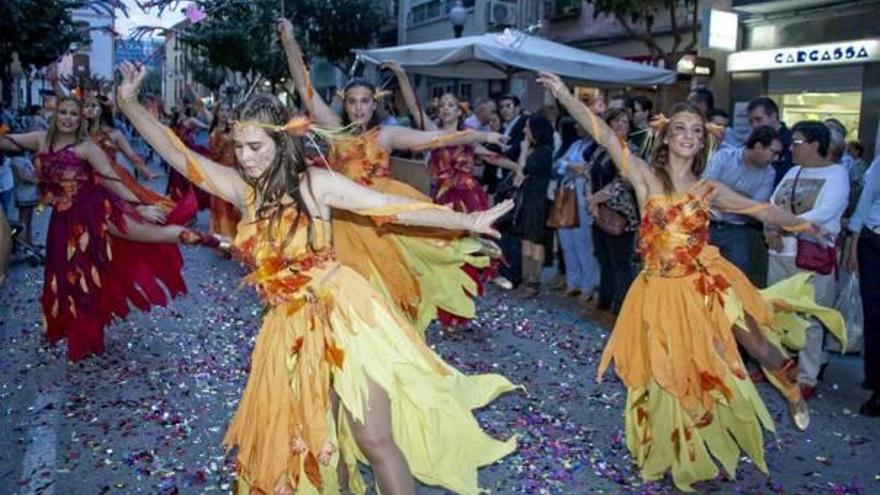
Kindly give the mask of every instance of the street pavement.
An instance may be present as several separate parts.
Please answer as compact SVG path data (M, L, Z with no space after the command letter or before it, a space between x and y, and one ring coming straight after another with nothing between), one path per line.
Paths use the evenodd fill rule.
M243 271L236 263L204 248L183 248L189 294L149 313L134 312L131 317L108 327L106 355L68 364L64 345L49 348L43 340L39 302L43 271L20 261L12 267L8 282L0 288L0 359L2 419L0 431L0 495L181 494L230 493L233 463L220 444L245 382L261 306L251 289L239 286ZM429 331L429 343L450 363L467 373L498 372L527 387L528 394L508 394L476 414L486 429L498 437L519 436L519 451L480 472L481 483L494 494L650 494L675 492L670 482L642 483L625 448L622 415L626 392L611 372L600 385L595 380L597 362L608 332L585 320L575 302L550 293L532 301L519 301L492 287L480 302L474 333L460 341L443 340L434 326ZM720 479L698 486L703 493L746 494L880 494L880 420L861 417L855 411L868 394L859 387L862 376L860 357L833 357L816 399L811 402L814 423L807 433L798 433L789 425L781 397L767 384L758 386L776 421L776 434L765 434L770 479L746 462L741 463L734 482ZM420 487L420 494L440 494L444 491ZM197 225L205 229L208 219L203 212ZM49 212L43 212L38 222L44 226Z

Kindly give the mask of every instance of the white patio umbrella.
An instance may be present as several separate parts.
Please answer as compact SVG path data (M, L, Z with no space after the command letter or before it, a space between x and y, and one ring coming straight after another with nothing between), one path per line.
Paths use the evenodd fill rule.
M385 48L354 50L365 60L376 64L396 60L410 73L438 77L464 79L507 79L518 72L549 71L566 78L599 83L631 85L673 84L677 76L674 72L613 57L594 53L516 31L507 30L502 33L495 33Z

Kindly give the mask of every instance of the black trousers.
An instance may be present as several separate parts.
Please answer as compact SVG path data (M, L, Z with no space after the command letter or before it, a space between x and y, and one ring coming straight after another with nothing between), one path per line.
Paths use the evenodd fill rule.
M864 228L860 235L858 243L858 259L860 290L864 315L864 354L865 386L876 393L880 393L880 236L872 231Z
M594 250L600 269L600 279L597 308L610 311L614 314L618 313L627 292L636 275L635 260L635 232L625 232L618 236L611 236L598 227L593 226L593 235Z

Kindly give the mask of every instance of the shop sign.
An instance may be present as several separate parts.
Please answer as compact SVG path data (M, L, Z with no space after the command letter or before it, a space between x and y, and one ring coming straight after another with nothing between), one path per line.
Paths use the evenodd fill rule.
M702 46L713 49L729 52L735 51L737 47L739 29L738 20L738 16L736 13L714 9L705 9L702 17L705 21L702 26L701 37Z
M880 40L876 39L854 41L765 50L741 51L728 56L728 71L732 72L743 71L766 70L861 63L880 60Z

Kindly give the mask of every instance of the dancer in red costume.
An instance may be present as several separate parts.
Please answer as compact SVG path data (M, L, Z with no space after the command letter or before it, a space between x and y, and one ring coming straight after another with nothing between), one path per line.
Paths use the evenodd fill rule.
M516 172L521 169L518 163L490 150L479 144L456 144L431 149L429 163L433 178L433 187L432 194L436 203L447 205L460 212L484 211L490 208L488 196L474 176L475 157L479 156L490 164ZM463 130L463 122L465 115L464 105L454 94L446 93L440 98L439 125L430 119L424 112L419 104L414 91L403 68L394 60L384 65L395 74L408 109L420 129L430 131L442 130L450 133Z
M467 213L488 210L490 206L488 195L474 175L475 160L478 156L493 165L510 170L517 174L521 174L521 168L519 164L478 144L455 144L436 148L431 150L428 161L432 176L432 196L435 203L449 206L456 211ZM442 130L451 133L463 130L463 121L466 113L462 102L454 95L450 93L445 94L440 98L439 119L439 126L424 113L404 70L395 60L384 65L395 74L408 109L420 129L430 131ZM482 295L485 282L497 275L498 260L482 270L466 264L463 268L478 286L478 295ZM465 326L470 320L445 311L441 307L438 311L438 318L442 325L449 331L448 335L456 335L451 329Z
M120 151L148 181L159 177L148 169L142 158L135 153L125 136L115 128L113 120L113 104L106 96L86 97L85 112L88 122L88 133L92 140L104 150L111 166L124 186L136 196L141 203L159 207L167 216L167 223L176 224L184 224L194 217L197 212L196 198L194 193L189 193L176 202L140 184L117 160L117 155Z
M203 155L210 155L210 150L197 144L195 140L196 129L208 129L209 126L197 118L198 111L193 107L188 107L183 111L183 115L175 114L171 126L175 133L187 147ZM211 195L196 187L180 173L170 168L167 194L173 201L178 202L190 194L195 194L199 211L209 208L211 204ZM199 107L203 109L201 101L197 100ZM206 114L210 119L210 115Z
M142 310L167 303L169 298L187 292L181 274L182 260L175 244L216 244L216 239L176 225L157 225L165 219L161 210L155 206L141 204L137 197L124 186L109 163L103 150L87 138L82 102L70 97L61 97L48 131L0 136L0 150L13 151L25 149L38 153L38 177L42 203L53 208L47 235L43 293L41 299L48 338L52 343L67 337L69 359L76 360L104 351L103 328L115 317L123 318L129 313L129 302Z

